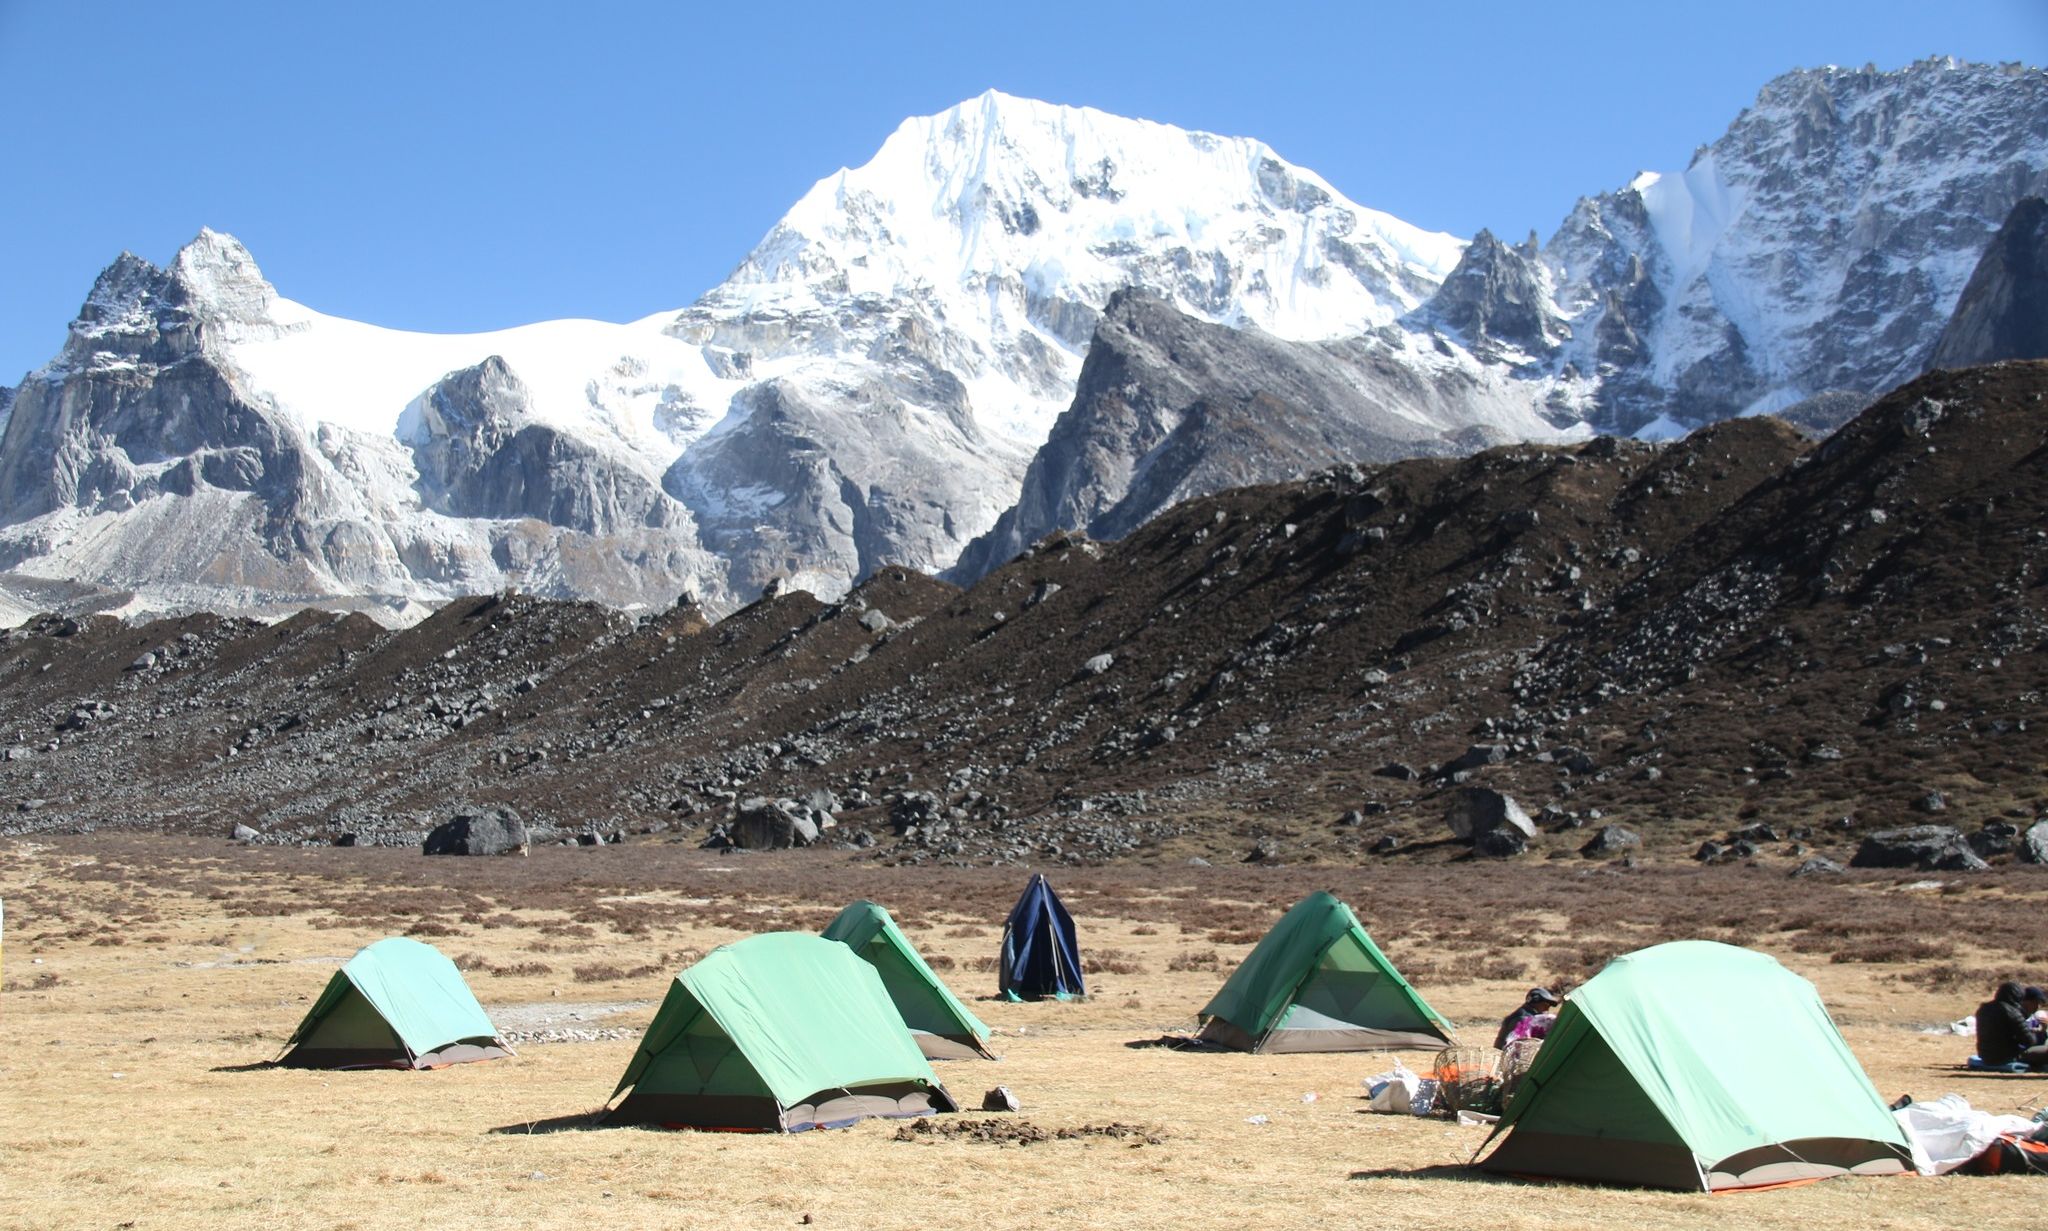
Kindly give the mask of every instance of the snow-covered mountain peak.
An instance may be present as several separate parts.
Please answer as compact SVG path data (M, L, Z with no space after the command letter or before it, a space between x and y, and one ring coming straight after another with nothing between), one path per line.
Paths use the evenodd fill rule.
M801 309L842 296L924 294L961 300L951 307L1001 318L1001 304L986 307L990 285L1014 282L1032 302L1084 304L1093 315L1121 285L1144 285L1204 319L1256 325L1285 338L1333 338L1389 322L1421 301L1457 262L1463 243L1351 203L1319 176L1288 163L1262 143L990 92L934 115L905 120L867 163L822 179L779 223L714 299L729 307ZM1086 340L1078 330L1053 330L1071 348Z
M233 236L204 227L197 236L178 251L168 272L181 285L190 301L216 319L248 323L268 321L277 298L275 288L267 281L247 247Z

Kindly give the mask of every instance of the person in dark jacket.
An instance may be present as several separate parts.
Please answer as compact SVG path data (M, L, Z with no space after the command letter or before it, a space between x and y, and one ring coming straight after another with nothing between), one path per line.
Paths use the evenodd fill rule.
M2001 1066L2019 1061L2036 1070L2048 1070L2048 1045L2032 1024L2031 1017L2043 1007L2043 993L2039 987L2023 987L2013 981L1999 984L1992 999L1979 1007L1975 1016L1979 1059L1987 1066Z
M1521 1005L1504 1019L1497 1034L1494 1046L1498 1049L1504 1049L1516 1027L1529 1018L1556 1011L1561 999L1549 989L1539 987L1530 989Z

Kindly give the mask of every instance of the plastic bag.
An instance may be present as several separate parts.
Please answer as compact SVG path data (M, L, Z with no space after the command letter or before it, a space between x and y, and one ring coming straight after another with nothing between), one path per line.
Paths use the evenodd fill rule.
M1375 1112L1401 1114L1410 1112L1415 1094L1423 1079L1397 1061L1393 1069L1367 1078L1363 1083L1369 1094L1368 1110Z
M1914 1102L1893 1112L1909 1141L1916 1170L1923 1175L1942 1175L1963 1165L1996 1142L2003 1133L2023 1134L2035 1126L2024 1117L2003 1115L1975 1109L1960 1095L1950 1094L1928 1102Z

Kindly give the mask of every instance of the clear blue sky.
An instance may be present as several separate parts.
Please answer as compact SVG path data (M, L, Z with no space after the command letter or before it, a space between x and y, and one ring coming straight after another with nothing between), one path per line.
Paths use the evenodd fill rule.
M1621 185L1637 170L1679 168L1781 70L1827 63L1892 67L1929 55L2048 63L2048 3L2043 0L1507 4L1078 3L705 5L678 3L255 3L0 0L0 384L50 358L98 270L125 248L161 264L204 224L242 237L282 293L323 311L414 330L477 330L566 315L623 320L686 304L725 275L814 180L868 157L904 116L935 112L989 88L1266 141L1358 201L1436 230L1549 233L1579 195Z

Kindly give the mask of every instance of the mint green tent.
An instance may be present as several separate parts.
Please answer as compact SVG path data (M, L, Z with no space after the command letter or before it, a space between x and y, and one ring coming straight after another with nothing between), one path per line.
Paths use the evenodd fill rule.
M288 1041L281 1065L317 1068L390 1067L423 1069L511 1055L454 964L430 944L395 936L360 949L333 977Z
M840 1126L867 1116L906 1116L956 1110L891 1001L876 970L843 944L803 933L768 933L718 948L676 977L612 1096L632 1090L606 1117L613 1122L750 1131L787 1131Z
M823 938L845 944L877 971L893 1003L927 1059L994 1059L986 1045L990 1030L953 995L902 933L886 909L871 901L859 900L848 906L824 929Z
M1764 954L1718 943L1691 941L1659 945L1618 958L1570 996L1494 1132L1505 1137L1482 1165L1486 1170L1653 1187L1713 1191L1848 1174L1897 1174L1910 1169L1910 1153L1902 1130L1840 1036L1812 985Z
M1264 937L1201 1011L1204 1041L1252 1052L1292 1052L1438 1048L1451 1041L1452 1029L1403 978L1360 925L1349 907L1331 894L1318 891L1294 905Z

